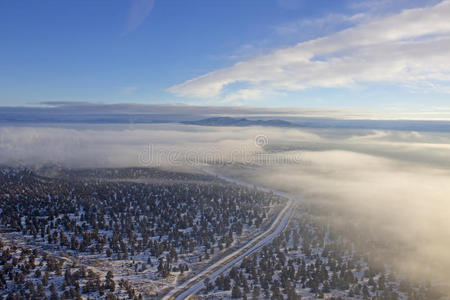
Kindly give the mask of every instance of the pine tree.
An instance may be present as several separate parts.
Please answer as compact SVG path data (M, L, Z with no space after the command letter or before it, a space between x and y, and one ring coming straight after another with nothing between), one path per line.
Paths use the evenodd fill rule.
M239 287L235 284L233 287L232 292L232 298L235 299L240 299L242 297L242 293Z

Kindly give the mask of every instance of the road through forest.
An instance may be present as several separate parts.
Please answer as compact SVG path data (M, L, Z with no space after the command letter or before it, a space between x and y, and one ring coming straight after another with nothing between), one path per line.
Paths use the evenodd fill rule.
M275 190L263 187L256 186L257 189L267 192L271 192L277 195L287 198L288 200L285 207L280 212L269 228L240 248L236 251L221 259L203 271L180 285L174 288L161 299L165 300L174 299L187 299L197 293L204 288L204 281L207 277L214 282L215 278L221 274L228 271L234 266L241 262L243 258L257 251L268 244L284 230L288 224L289 220L293 213L295 204L293 197L291 195ZM235 179L223 176L216 175L218 178L241 185L249 187L254 187L254 185Z

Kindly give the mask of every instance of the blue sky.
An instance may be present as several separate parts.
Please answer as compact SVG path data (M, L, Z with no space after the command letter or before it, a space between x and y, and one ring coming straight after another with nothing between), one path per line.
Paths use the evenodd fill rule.
M184 103L206 105L288 106L307 107L346 107L366 109L389 109L410 111L441 110L450 107L448 79L450 56L434 50L446 46L450 31L450 25L444 23L439 29L430 25L427 16L437 11L442 11L442 18L449 18L448 1L358 0L335 1L329 0L308 1L304 0L205 0L33 1L5 1L0 1L0 106L27 105L48 101L81 101L101 103L138 103L155 104ZM376 38L393 34L388 31L398 27L400 32L395 39ZM386 55L391 53L398 54L391 61L374 53ZM423 57L425 65L417 65L418 58ZM418 35L415 26L426 29ZM333 48L328 52L320 50L328 47ZM366 38L374 40L362 43Z

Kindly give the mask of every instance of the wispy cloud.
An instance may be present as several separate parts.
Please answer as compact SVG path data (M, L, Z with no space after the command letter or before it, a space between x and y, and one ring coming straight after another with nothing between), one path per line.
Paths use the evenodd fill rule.
M368 15L361 13L357 13L353 15L335 14L329 14L319 18L315 18L307 19L303 18L295 21L281 24L273 27L276 33L282 36L294 36L297 38L304 36L311 38L313 34L317 35L330 34L336 32L336 27L345 26L347 27L353 25L353 26L368 19Z
M434 5L438 4L442 0L353 0L347 3L350 10L356 11L363 12L373 15L383 15L387 12L395 13L400 11L404 9L408 9L426 6Z
M145 20L152 10L155 0L133 0L128 14L126 23L124 31L124 34L130 33L138 28Z
M138 90L138 87L136 86L130 85L132 86L128 86L122 87L122 93L126 95L130 95L134 93Z
M242 61L228 68L220 69L169 88L170 92L184 97L221 98L227 97L227 93L233 93L223 89L228 85L236 83L247 83L252 90L267 89L282 91L297 91L312 87L350 87L357 83L381 82L398 84L431 82L436 81L446 82L450 80L450 17L450 0L445 0L436 5L406 10L393 15L372 20L324 37L300 43L294 46L278 50L270 54L257 57L246 61Z

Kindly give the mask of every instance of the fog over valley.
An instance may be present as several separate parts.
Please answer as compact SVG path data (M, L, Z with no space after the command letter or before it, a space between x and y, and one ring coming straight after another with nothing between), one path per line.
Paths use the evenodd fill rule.
M329 129L313 129L307 130L264 127L205 127L190 125L162 124L158 125L138 125L134 127L117 125L106 126L92 125L80 128L28 127L4 127L0 129L1 163L38 168L55 165L66 168L115 167L159 167L201 171L207 168L221 174L243 179L251 183L283 190L298 196L299 201L315 204L327 213L316 217L325 219L344 232L350 222L357 227L357 235L372 235L374 243L383 243L379 255L409 276L436 276L436 280L443 282L449 280L450 257L448 251L450 244L449 194L450 162L448 155L450 148L450 135L446 133L395 131Z

